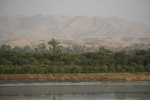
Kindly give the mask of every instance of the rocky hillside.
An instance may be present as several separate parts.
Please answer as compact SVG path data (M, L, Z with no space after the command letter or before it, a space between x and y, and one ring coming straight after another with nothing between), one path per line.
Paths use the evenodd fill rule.
M86 42L88 38L94 44L96 44L101 45L99 44L108 45L126 45L135 42L150 43L149 36L150 38L150 26L141 24L134 22L129 21L114 17L107 18L105 17L95 17L75 16L54 16L50 15L46 16L39 15L31 16L23 16L19 15L21 16L10 16L0 17L0 44L8 42L7 43L13 40L23 40L21 41L27 40L50 40L51 38L55 38L61 40L66 40L66 41L70 40L75 42L76 43L90 45L90 42Z
M98 38L105 36L130 37L130 36L135 37L150 37L150 26L148 26L128 21L114 17L109 18L99 17L91 17L77 16L73 17L67 16L48 16L37 15L33 16L9 16L1 17L0 20L0 35L7 39L16 38L64 38L82 38L89 37L87 38L94 37Z

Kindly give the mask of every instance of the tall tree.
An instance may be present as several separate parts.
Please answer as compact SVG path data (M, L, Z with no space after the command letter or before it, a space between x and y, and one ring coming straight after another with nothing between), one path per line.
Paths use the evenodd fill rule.
M56 49L60 43L61 42L56 41L58 40L53 39L47 43L49 44L47 45L51 45L52 46L54 55L56 54Z

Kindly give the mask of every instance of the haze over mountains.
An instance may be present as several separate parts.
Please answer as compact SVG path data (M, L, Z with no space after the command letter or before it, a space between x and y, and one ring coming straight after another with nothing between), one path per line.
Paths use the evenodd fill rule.
M4 43L13 42L18 40L18 42L21 40L27 41L30 40L43 40L47 41L51 39L51 38L55 38L61 40L65 45L69 45L68 44L64 42L70 40L70 43L74 42L78 44L87 45L91 43L90 41L93 41L93 44L90 45L96 44L99 45L103 44L108 45L119 45L117 46L124 45L128 45L131 43L150 43L150 25L146 25L130 21L125 20L115 17L96 17L76 16L54 16L50 15L46 16L39 15L31 16L23 16L19 15L21 16L10 16L0 17L0 40L1 44Z

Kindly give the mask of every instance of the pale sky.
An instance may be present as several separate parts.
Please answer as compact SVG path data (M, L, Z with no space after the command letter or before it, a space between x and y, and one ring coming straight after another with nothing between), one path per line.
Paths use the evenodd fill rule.
M135 21L143 23L148 24L150 25L150 0L0 0L0 16L11 15L34 15L38 14L47 15L62 15L81 16L95 16L114 17L114 16L117 17L122 18L128 20Z

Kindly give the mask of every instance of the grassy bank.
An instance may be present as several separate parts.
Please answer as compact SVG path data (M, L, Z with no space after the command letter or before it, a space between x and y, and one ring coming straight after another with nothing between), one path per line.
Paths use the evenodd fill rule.
M60 82L69 81L144 81L149 80L150 82L150 73L138 73L134 74L128 73L96 73L98 74L92 73L94 74L0 74L0 83L18 82L49 82L62 81Z

